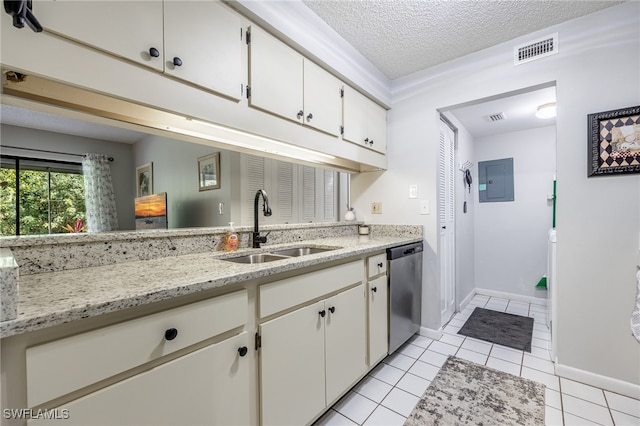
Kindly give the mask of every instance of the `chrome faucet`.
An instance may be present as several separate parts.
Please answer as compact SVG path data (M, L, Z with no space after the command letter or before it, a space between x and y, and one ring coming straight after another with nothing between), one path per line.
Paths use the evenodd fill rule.
M262 195L264 204L263 205L263 214L268 217L272 215L272 211L269 205L267 193L263 190L259 189L256 193L254 201L254 230L252 236L252 244L253 248L260 248L260 243L266 243L268 237L264 236L260 236L258 224L258 204L260 195Z

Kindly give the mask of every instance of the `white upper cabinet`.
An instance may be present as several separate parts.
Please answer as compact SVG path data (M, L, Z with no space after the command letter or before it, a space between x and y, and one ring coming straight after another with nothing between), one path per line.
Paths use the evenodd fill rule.
M106 1L42 0L33 3L33 10L39 21L46 31L52 32L161 71L163 70L163 1Z
M254 107L284 118L301 123L335 136L339 136L341 120L341 101L340 92L342 83L335 77L265 31L258 27L252 25L249 47L249 85L250 89L249 104Z
M110 0L86 1L36 1L34 12L43 26L47 30L118 56L152 68L201 87L237 100L242 97L243 71L242 51L243 47L242 24L240 16L217 0L195 1L130 1L126 2Z
M242 97L242 86L244 78L242 55L243 44L242 25L240 16L218 1L209 0L205 1L164 1L164 23L165 73L238 100Z
M340 129L342 106L341 91L343 83L334 76L306 58L304 61L304 123L316 129L335 136L340 135Z
M350 142L357 144L384 154L386 150L387 137L386 136L386 110L357 91L349 86L344 86L343 109L343 124L344 128L343 139Z

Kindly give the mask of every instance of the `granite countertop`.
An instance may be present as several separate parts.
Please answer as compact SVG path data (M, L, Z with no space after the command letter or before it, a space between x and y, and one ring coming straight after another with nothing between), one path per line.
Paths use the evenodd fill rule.
M20 276L18 314L16 319L0 323L0 337L8 337L82 319L131 308L253 279L382 250L390 247L421 241L421 238L384 236L355 236L351 237L323 238L296 243L266 245L259 249L241 249L234 253L216 252L128 262L111 265ZM222 260L227 257L301 246L337 248L331 251L257 264L241 264Z

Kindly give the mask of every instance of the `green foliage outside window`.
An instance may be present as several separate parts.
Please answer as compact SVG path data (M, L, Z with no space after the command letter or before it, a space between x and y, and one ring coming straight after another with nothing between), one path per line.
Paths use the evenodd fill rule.
M85 216L84 183L83 174L20 169L20 197L18 201L20 206L20 235L29 235L55 233L68 233L64 225L74 226L79 219L86 223ZM5 236L16 235L16 169L2 167L0 171L0 235Z

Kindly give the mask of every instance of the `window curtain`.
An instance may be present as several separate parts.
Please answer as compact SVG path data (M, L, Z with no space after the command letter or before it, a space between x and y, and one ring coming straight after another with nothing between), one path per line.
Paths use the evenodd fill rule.
M118 224L115 199L110 168L109 159L106 155L100 154L84 154L82 162L85 188L86 215L87 221L87 231L90 233L110 231L118 229Z

